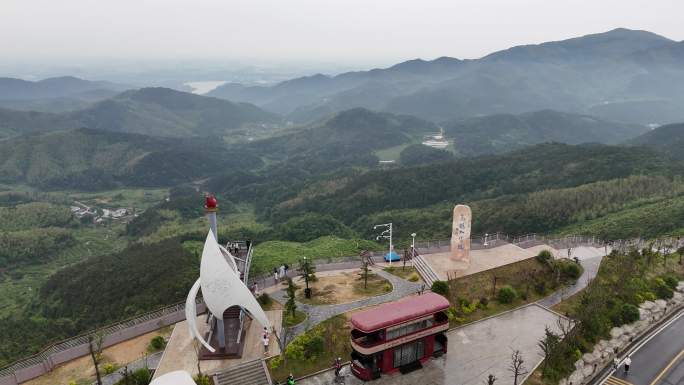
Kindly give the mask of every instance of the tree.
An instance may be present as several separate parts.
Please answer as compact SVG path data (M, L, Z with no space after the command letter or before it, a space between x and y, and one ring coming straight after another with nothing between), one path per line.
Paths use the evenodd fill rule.
M545 328L545 334L544 338L540 341L538 343L543 359L542 373L544 373L557 347L560 340L559 336L552 332L550 328L547 325Z
M367 289L367 283L368 277L370 270L368 266L368 264L366 260L363 260L362 263L360 274L364 281L364 289Z
M288 285L286 292L287 292L287 300L285 305L286 313L290 313L291 317L295 317L295 314L297 306L295 300L295 296L296 288L294 284L292 279L288 277L287 281Z
M88 342L89 352L91 356L95 370L96 374L96 382L98 385L102 385L101 377L99 370L99 364L102 358L101 355L103 346L103 336L101 333L97 333L94 335L92 334L88 335Z
M511 356L511 363L508 369L512 374L514 381L513 385L518 385L518 381L520 377L524 376L530 372L525 368L524 364L524 360L520 351L515 349Z
M315 267L311 261L304 257L300 265L299 270L301 276L305 282L306 287L305 292L306 297L309 298L311 291L309 287L309 281L315 282L316 280L315 271Z

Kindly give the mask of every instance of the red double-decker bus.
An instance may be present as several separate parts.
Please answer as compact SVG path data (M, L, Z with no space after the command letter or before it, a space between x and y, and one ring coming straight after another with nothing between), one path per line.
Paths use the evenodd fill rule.
M440 295L432 293L410 297L399 301L378 306L369 310L353 314L351 320L352 327L351 336L351 367L353 374L364 381L379 378L381 374L413 369L432 357L447 353L447 339L445 332L449 326L446 311L449 307L449 302Z

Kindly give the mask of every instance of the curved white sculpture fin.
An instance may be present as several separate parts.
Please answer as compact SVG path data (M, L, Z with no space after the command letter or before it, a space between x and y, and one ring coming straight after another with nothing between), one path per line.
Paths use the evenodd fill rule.
M201 279L197 279L193 286L188 294L186 301L185 312L187 322L189 329L190 335L195 338L212 353L216 351L208 342L204 340L198 328L197 323L197 319L196 298L198 293L201 286Z
M219 244L219 247L225 257L226 255L228 259L231 265L231 266L235 272L238 272L238 268L233 255L224 247Z
M204 300L212 314L216 317L222 319L224 311L233 306L239 306L246 310L256 320L264 327L271 328L270 323L263 310L252 293L240 279L239 274L233 270L222 254L219 245L211 231L209 231L204 246L200 268L201 286Z

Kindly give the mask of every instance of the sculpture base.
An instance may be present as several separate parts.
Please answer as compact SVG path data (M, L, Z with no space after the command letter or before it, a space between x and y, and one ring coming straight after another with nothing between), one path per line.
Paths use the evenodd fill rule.
M240 323L239 318L230 318L224 319L224 329L226 340L226 345L225 349L219 348L217 333L211 333L211 339L207 341L216 351L212 353L203 346L200 352L200 360L214 360L230 358L241 358L243 353L244 347L245 335L251 324L251 319L245 316L243 327L240 331ZM238 332L242 333L239 344L237 341ZM209 337L207 333L205 339Z

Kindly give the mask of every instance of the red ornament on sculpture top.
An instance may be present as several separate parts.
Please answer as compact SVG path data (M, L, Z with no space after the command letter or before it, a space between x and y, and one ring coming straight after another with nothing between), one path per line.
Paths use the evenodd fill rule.
M216 198L212 195L207 195L206 198L205 209L208 211L216 211L218 206Z

